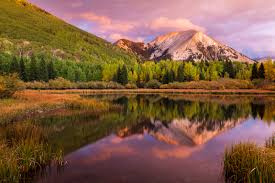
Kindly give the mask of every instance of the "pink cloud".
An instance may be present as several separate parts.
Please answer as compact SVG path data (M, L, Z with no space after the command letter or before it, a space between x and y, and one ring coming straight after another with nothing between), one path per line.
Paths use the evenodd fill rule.
M205 28L202 27L197 25L194 25L190 20L181 18L177 19L170 19L166 17L160 17L154 20L150 23L149 28L153 30L159 30L168 29L168 31L182 31L192 29L201 31L205 31Z
M232 47L241 50L251 50L247 53L254 51L256 47L250 44L256 39L261 41L261 50L257 49L255 54L251 54L252 57L258 55L269 54L273 54L270 48L273 48L275 36L273 27L269 25L275 20L275 5L274 0L265 0L264 2L257 0L213 0L209 1L203 0L198 0L194 1L188 0L138 0L95 0L91 1L83 0L29 0L57 16L62 18L77 26L85 29L92 33L105 38L110 41L114 41L112 38L121 36L135 40L140 39L148 40L158 35L172 31L190 28L195 29L201 29L211 36L228 44ZM254 29L255 26L268 31L269 33ZM249 39L241 39L237 41L237 37L248 37ZM257 37L253 32L257 31ZM89 28L90 23L94 25ZM83 16L81 19L79 15Z

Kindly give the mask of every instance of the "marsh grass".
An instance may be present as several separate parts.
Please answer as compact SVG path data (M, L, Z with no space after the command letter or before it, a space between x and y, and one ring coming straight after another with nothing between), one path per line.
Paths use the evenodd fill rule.
M61 149L54 149L48 144L47 139L47 132L40 127L35 125L30 122L21 122L23 123L12 124L5 128L1 129L0 154L0 180L3 182L19 182L24 180L30 172L36 171L42 169L52 161L53 161L57 164L62 164L63 160L63 154Z
M235 145L230 148L226 149L224 157L224 176L227 182L248 182L255 183L253 182L271 183L275 181L275 153L274 144L275 134L269 139L268 139L266 143L266 147L260 147L253 143L242 143Z

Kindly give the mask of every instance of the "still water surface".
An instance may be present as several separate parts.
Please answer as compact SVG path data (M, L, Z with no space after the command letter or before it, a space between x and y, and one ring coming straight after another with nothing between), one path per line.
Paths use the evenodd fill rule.
M266 139L275 132L275 101L274 97L222 96L180 95L145 95L130 95L126 96L116 95L104 95L84 96L111 103L118 109L100 115L85 113L68 115L65 111L39 119L38 123L53 130L50 141L57 146L63 146L65 153L66 167L57 170L54 166L46 170L43 175L35 177L35 182L76 182L81 183L91 182L95 183L122 182L138 183L143 182L153 183L181 182L224 182L222 174L222 159L225 148L242 141L254 141L260 145L264 145Z

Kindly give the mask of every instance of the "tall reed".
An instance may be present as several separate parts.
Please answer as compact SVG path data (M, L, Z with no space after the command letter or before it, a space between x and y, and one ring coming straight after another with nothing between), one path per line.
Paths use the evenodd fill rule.
M253 143L242 143L234 145L230 148L226 149L224 157L224 176L227 182L244 182L255 183L253 182L271 183L275 182L275 155L274 142L275 136L266 141L266 147L260 147Z

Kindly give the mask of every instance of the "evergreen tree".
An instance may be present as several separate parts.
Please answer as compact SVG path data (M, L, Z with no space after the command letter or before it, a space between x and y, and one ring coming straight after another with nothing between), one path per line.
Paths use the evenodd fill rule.
M75 81L76 79L76 75L75 70L71 67L69 67L67 73L67 79L71 81Z
M173 70L171 69L169 73L168 79L169 77L168 81L169 79L169 83L172 82L176 81L175 80L175 74Z
M252 71L251 80L259 78L258 77L258 72L257 65L258 64L254 63L252 69Z
M34 55L31 57L30 68L29 75L29 79L30 81L34 81L38 79L38 75L37 64L36 58Z
M42 57L39 65L39 69L38 78L39 80L47 82L49 79L47 66L44 58Z
M182 63L178 68L177 75L177 79L179 82L183 82L184 80L184 66Z
M20 70L17 58L14 56L11 62L9 72L12 73L19 73L20 71Z
M265 72L264 65L262 62L261 64L258 71L258 77L262 79L265 79Z
M48 75L48 79L51 79L49 80L54 79L56 78L56 73L54 67L53 61L49 61L48 66L47 64Z
M128 74L127 70L126 65L123 65L122 69L121 70L119 78L120 77L120 79L119 79L121 84L126 85L128 82Z
M169 73L167 70L163 76L162 83L164 84L168 84L169 82Z
M231 61L226 61L224 67L224 73L228 72L226 73L228 73L230 78L235 78L236 74L234 69L233 62Z
M116 74L113 76L113 81L116 82L120 83L120 79L121 71L120 66L118 66Z
M20 69L20 79L24 81L27 81L27 77L25 65L23 58L21 57L19 65Z
M150 81L150 76L147 72L145 79L146 82Z
M136 83L137 87L141 88L142 87L141 78L140 80L140 75L138 74Z

